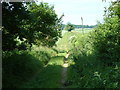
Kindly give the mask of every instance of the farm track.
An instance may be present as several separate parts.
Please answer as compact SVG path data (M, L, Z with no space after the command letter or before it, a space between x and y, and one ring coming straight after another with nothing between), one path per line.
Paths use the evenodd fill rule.
M67 74L68 62L64 60L64 62L62 72L61 77L62 75L61 80L61 87L59 88L65 88L66 84L67 76ZM65 58L68 59L68 58L69 57Z

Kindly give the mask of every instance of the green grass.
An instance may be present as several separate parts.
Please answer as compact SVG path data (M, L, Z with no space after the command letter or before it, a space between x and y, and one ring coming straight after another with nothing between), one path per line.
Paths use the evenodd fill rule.
M12 51L3 52L3 54L2 61L3 59L2 66L3 82L2 81L3 85L2 83L3 88L18 88L26 82L28 82L32 77L36 76L37 73L40 72L49 61L51 58L51 57L56 55L56 52L49 48L49 49L45 47L39 47L39 48L34 46L30 52L29 50L25 51L21 50L21 51L16 50Z
M66 54L66 52L62 52L64 53L58 53L57 57L58 56L65 56Z
M92 30L94 29L84 29L84 35L83 34L81 29L76 29L70 32L68 32L64 30L62 32L62 38L60 38L56 44L57 44L57 47L56 48L60 51L66 51L71 48L72 44L71 46L71 41L72 39L71 38L75 36L76 40L78 38L82 38L82 36L87 36L89 33L90 32L94 31Z
M23 51L21 52L15 51L15 53L11 52L12 55L9 54L11 53L6 53L5 57L3 54L2 70L3 72L2 71L3 77L3 88L19 88L21 84L22 85L25 81L26 83L29 79L30 78L32 77L39 71L43 68L43 62L42 62L36 57L25 51L23 53Z
M120 78L119 80L120 74L120 64L118 61L115 65L111 66L105 66L105 65L98 57L97 59L97 54L94 50L91 44L92 40L91 42L92 39L88 37L89 33L86 33L86 34L79 36L78 35L76 47L73 47L72 51L71 49L72 54L71 52L72 58L70 62L69 60L69 64L70 64L68 68L68 76L66 84L67 88L120 88ZM75 31L71 32L72 33Z
M53 57L48 64L41 72L36 75L36 77L35 77L31 80L22 86L21 88L59 88L60 86L61 74L62 70L62 66L61 66L63 63L63 56L56 56L58 57Z
M57 43L57 47L54 48L58 48L55 50L58 50L58 54L51 48L43 47L39 47L33 46L32 51L18 51L14 53L12 50L12 52L3 54L3 87L6 88L10 87L14 88L15 87L20 88L18 87L24 88L22 87L29 88L57 88L61 86L60 83L62 69L63 59L66 54L67 49L70 49L72 44L70 42L70 38L71 36L75 36L78 41L78 38L84 37L84 36L90 34L88 33L84 34L84 35L80 32L76 31L71 31L73 32L64 32L63 36ZM71 59L69 65L70 67L67 68L69 68L73 65L70 63L73 63ZM45 67L46 63L48 65ZM50 57L52 57L51 61L50 58ZM74 73L72 72L71 72L72 74ZM68 70L69 72L69 69Z
M70 45L70 37L72 36L76 36L76 37L81 35L81 33L73 32L65 32L62 38L61 37L57 43L57 46L58 50L65 50L65 51L70 47L69 43Z
M76 60L75 58L73 62L76 64L71 64L68 68L68 73L67 88L120 88L119 81L120 83L119 75L120 77L120 70L119 65L120 65L118 62L116 66L103 66L103 65L100 61L96 59L96 56L91 54L92 55L84 56L79 55L77 59Z

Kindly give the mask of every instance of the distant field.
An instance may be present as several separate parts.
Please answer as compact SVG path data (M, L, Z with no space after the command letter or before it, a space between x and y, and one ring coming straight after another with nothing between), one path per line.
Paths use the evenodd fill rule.
M56 44L57 44L57 49L60 50L64 50L65 51L69 49L71 45L71 41L72 39L70 38L82 38L81 35L82 37L83 33L82 29L74 29L76 30L71 30L73 31L69 32L65 30L62 31L62 38L60 38ZM89 34L89 32L93 31L93 29L84 28L83 31L84 29L84 35Z
M74 32L87 33L93 31L93 28L83 28L83 31L82 28L78 29L78 28L75 29L70 32ZM68 32L66 30L62 30L62 34L63 36L65 32Z
M94 30L92 29L94 28L83 28L83 32L82 29L76 29L72 31L77 31L83 33L81 32L87 33Z

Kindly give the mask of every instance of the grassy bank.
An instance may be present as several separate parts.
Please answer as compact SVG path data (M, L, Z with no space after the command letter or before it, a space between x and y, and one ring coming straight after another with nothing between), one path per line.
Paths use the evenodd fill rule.
M75 64L70 64L70 66L68 68L68 76L67 87L70 88L120 88L120 78L119 80L120 74L120 63L118 62L117 62L112 65L105 65L103 61L98 58L98 56L96 52L95 52L93 47L91 43L93 39L89 38L90 33L87 34L79 37L78 37L76 41L79 42L72 48L71 52L72 62L73 63Z
M3 80L3 88L18 88L26 82L27 82L39 72L43 69L46 64L50 61L51 57L52 56L53 56L53 52L54 52L54 54L57 53L51 50L51 52L49 48L49 53L46 48L46 51L41 49L36 49L38 50L33 49L30 51L21 51L15 50L13 51L3 52L3 55L2 60L3 58L2 64Z
M59 88L60 86L61 75L62 69L63 60L63 56L56 56L58 57L53 57L48 64L41 72L36 75L36 77L35 77L31 80L22 86L22 88Z

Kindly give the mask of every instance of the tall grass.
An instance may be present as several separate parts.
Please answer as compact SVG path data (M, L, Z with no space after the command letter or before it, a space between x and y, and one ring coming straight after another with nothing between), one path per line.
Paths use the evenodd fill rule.
M61 84L60 82L61 78L62 68L64 67L60 66L63 64L63 56L60 56L56 57L52 57L47 66L39 73L31 80L23 85L21 88L59 88Z
M30 77L31 78L43 69L43 68L49 61L50 60L53 53L48 52L46 48L46 50L47 51L43 50L38 49L38 50L33 49L30 51L20 51L14 50L16 51L3 52L3 58L2 56L3 62L2 66L3 72L3 88L18 88L23 84L28 81L29 81Z
M120 63L115 64L117 65L109 66L104 66L103 62L98 58L96 57L98 56L94 50L92 43L92 39L90 38L89 37L90 33L87 34L82 36L81 36L78 38L77 38L76 42L78 42L71 50L71 55L75 64L71 65L70 66L68 69L68 76L67 87L70 88L120 88L120 78L119 80L120 72Z

